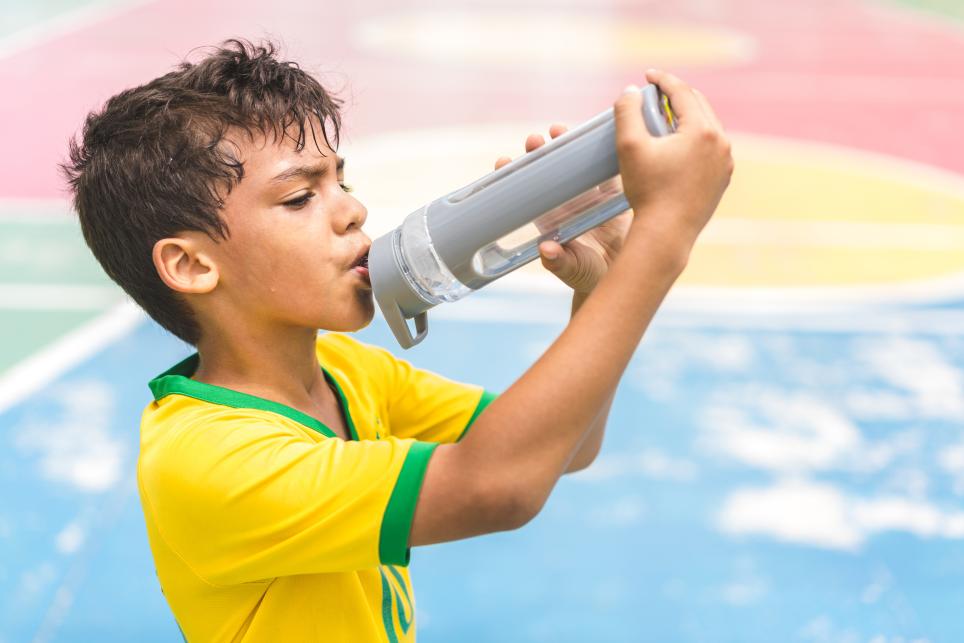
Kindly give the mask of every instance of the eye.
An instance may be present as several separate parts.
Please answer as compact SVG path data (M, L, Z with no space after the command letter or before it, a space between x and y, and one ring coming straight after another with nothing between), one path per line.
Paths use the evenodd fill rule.
M310 191L295 199L283 202L283 206L294 209L299 209L305 206L316 194Z
M344 192L352 192L353 190L352 186L342 181L343 182L339 182L340 187L341 187Z

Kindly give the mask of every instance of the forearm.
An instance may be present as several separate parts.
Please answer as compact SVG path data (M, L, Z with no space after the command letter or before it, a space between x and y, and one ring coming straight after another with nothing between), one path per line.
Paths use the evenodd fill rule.
M566 473L579 471L587 467L594 461L600 450L602 444L609 415L615 394L615 387L590 427L583 437L566 469ZM589 293L573 292L570 320L575 315L588 298Z
M570 324L537 362L481 414L467 438L451 448L456 470L470 472L474 483L486 486L477 493L483 498L504 498L506 494L522 494L518 511L529 518L539 510L608 401L651 319L685 263L685 258L671 238L639 228L630 233L621 256L572 318Z
M423 545L519 527L536 515L609 400L627 364L661 302L684 267L689 246L673 237L673 231L646 229L638 220L616 261L547 351L479 416L464 441L438 446L428 466L414 517L410 544ZM647 215L637 211L637 218Z
M594 462L601 448L605 433L609 414L615 393L615 390L610 396L592 425L585 434L575 453L566 468L565 473L571 473L583 470Z
M649 137L641 115L642 97L637 90L626 91L615 104L616 144L625 193L636 214L619 255L551 347L510 387L479 416L465 441L438 447L429 461L413 521L411 545L426 544L520 526L536 515L608 401L644 333L668 291L685 266L693 244L718 204L734 170L729 144L713 111L703 96L672 75L650 70L646 77L666 92L679 118L678 133L660 140Z

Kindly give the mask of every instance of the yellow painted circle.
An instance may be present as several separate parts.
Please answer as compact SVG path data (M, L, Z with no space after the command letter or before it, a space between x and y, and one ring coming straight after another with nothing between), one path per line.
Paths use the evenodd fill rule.
M734 136L734 151L737 167L730 188L695 251L680 284L735 287L812 287L869 286L948 278L964 271L964 177L899 159L830 146L746 136Z
M746 61L753 56L755 42L746 35L721 28L657 23L588 12L576 12L553 9L548 11L528 10L425 10L378 17L361 23L353 34L354 44L362 49L392 56L404 55L440 63L570 70L574 68L602 69L615 66L644 67L717 66Z
M789 293L805 290L855 295L898 285L918 288L950 280L964 280L964 177L908 161L831 146L744 135L732 135L737 168L730 189L696 247L679 286L693 292L724 289L776 289ZM462 186L491 170L494 159L502 155L516 156L528 132L545 131L544 127L523 124L482 126L381 135L348 148L348 179L371 212L367 232L374 237L396 226L407 213L430 200ZM534 287L555 280L536 261L520 270Z

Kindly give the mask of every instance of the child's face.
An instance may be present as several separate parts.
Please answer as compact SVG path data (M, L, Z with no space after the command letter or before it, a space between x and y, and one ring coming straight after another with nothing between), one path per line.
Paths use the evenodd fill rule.
M309 130L306 147L298 152L289 136L277 142L271 137L237 137L245 176L226 197L221 215L229 228L229 239L218 242L212 249L219 271L218 287L232 304L230 308L249 318L248 323L343 331L357 330L369 324L375 311L367 271L355 268L361 255L367 252L371 242L361 229L368 212L359 201L343 190L343 161L326 145L321 135L316 146Z

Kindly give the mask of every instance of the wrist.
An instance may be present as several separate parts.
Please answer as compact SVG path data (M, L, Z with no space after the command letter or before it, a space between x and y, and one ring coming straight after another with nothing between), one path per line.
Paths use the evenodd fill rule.
M582 306L589 297L592 291L578 291L574 290L573 292L571 310L571 315L574 315Z
M665 271L673 273L674 277L682 273L688 264L690 255L695 241L695 235L689 233L681 226L671 223L667 224L660 222L642 219L638 215L627 235L623 255L645 256L650 262L656 261Z

